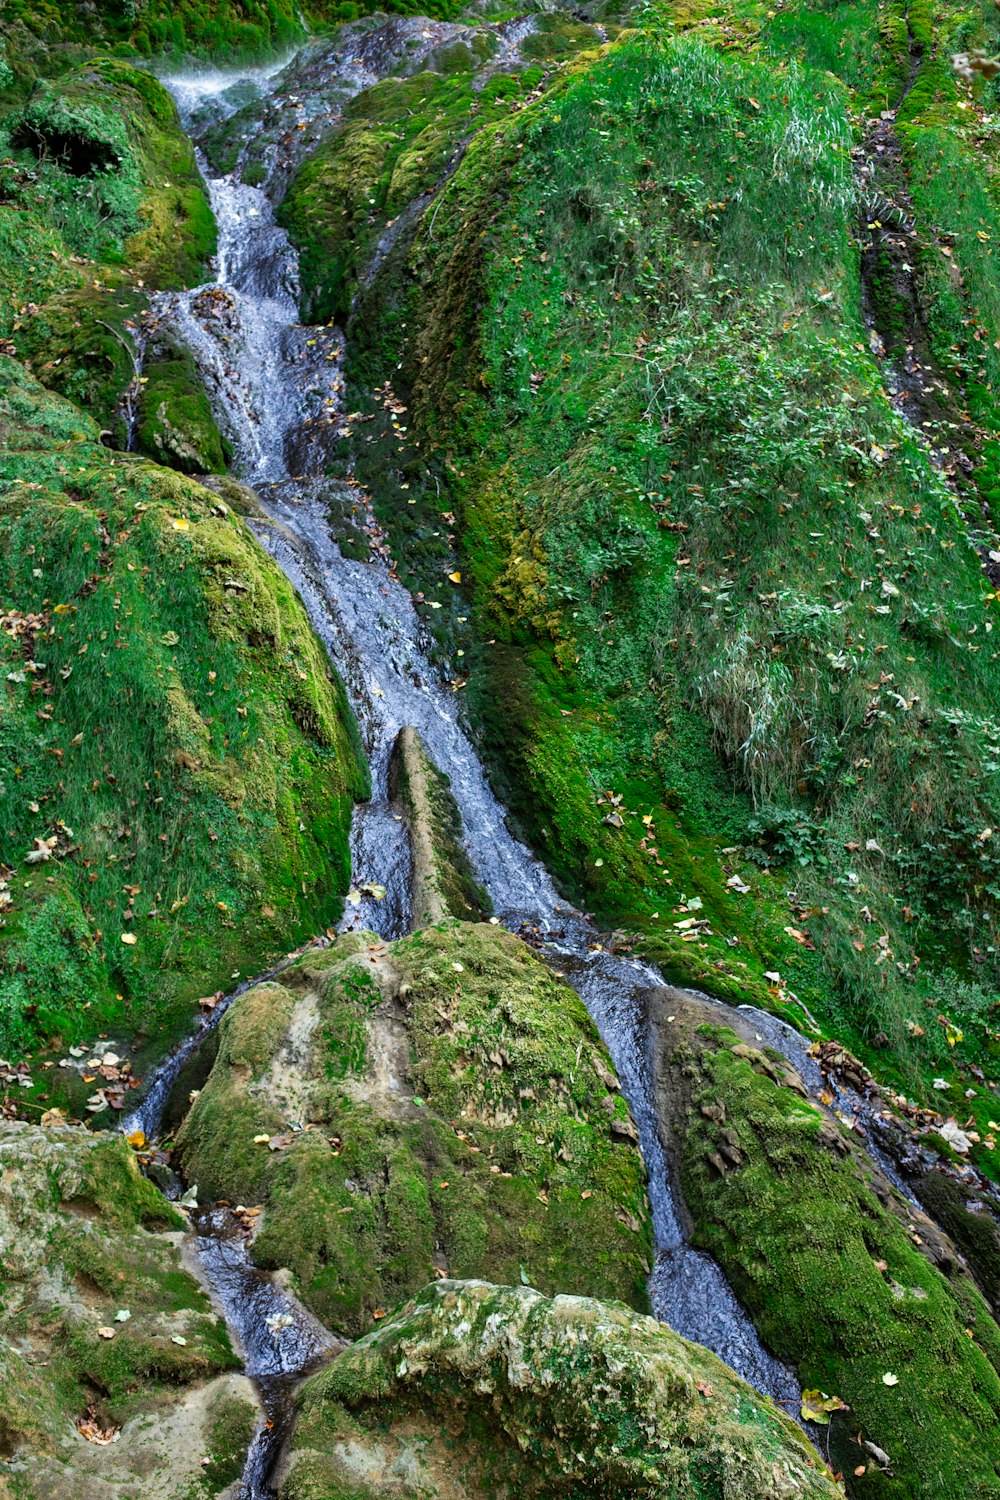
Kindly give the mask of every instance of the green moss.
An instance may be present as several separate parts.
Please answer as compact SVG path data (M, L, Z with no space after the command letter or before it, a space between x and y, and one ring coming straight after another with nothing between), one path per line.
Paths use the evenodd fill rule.
M5 157L0 186L0 329L48 387L84 405L120 445L125 438L121 403L135 376L135 328L151 287L174 288L197 281L215 247L215 229L189 139L182 132L172 98L157 80L115 58L93 58L59 74L58 82L38 81L21 107L0 118L0 151Z
M925 1005L962 1012L969 1061L988 1050L988 970L967 972L969 943L992 965L998 884L984 828L994 826L995 661L985 624L991 596L971 541L985 544L976 516L967 522L887 398L861 320L846 91L811 71L688 42L628 37L599 58L580 59L537 103L478 135L408 244L395 248L358 300L351 328L353 404L374 417L356 456L450 677L460 648L469 709L498 790L569 896L671 958L674 973L783 1001L792 993L860 1049L886 1036L909 1089L950 1055L941 1030L917 1024ZM961 246L982 309L993 305L992 218L981 175L969 174ZM857 58L867 33L879 69L900 64L898 25L879 35L874 11L858 9ZM968 302L935 286L940 344L970 340ZM950 200L959 162L946 154L935 165L935 193ZM391 427L390 392L407 410L405 443ZM681 945L694 895L707 925ZM458 569L463 580L439 612L443 575ZM972 341L987 373L986 314ZM868 912L887 943L864 940ZM777 876L756 876L740 852Z
M188 349L173 345L144 360L142 383L137 403L137 449L153 459L186 473L221 474L226 471L227 447L219 431L192 355Z
M1000 1334L978 1289L952 1256L950 1281L920 1252L929 1232L902 1199L874 1187L866 1157L769 1069L765 1058L728 1031L677 1014L670 996L671 1025L660 1023L658 1093L673 1122L685 1200L694 1219L695 1242L717 1258L770 1350L795 1366L803 1387L837 1394L850 1405L850 1413L832 1420L830 1453L849 1476L857 1463L856 1433L890 1453L892 1478L870 1464L863 1479L848 1481L850 1494L943 1498L996 1493L1000 1447L996 1423ZM724 1136L728 1153L725 1161L717 1153Z
M104 1421L117 1425L139 1410L150 1411L173 1400L171 1390L237 1365L225 1329L212 1312L205 1294L181 1265L175 1243L154 1230L181 1228L184 1220L139 1173L135 1158L121 1137L96 1138L86 1131L56 1124L47 1128L8 1123L0 1128L0 1158L4 1165L0 1205L0 1276L3 1288L0 1321L4 1334L5 1392L2 1432L7 1455L27 1445L36 1453L55 1450L91 1402L100 1401ZM111 1339L98 1334L98 1327L114 1328ZM25 1362L23 1352L30 1344L32 1360Z
M210 491L141 461L117 460L98 444L95 425L33 383L13 361L5 361L1 424L7 444L0 458L0 531L4 537L5 680L0 709L0 820L5 848L24 872L0 933L0 1035L5 1049L53 1034L75 1040L80 1027L130 1021L151 1030L179 1021L179 1008L225 983L234 967L253 970L336 916L349 874L347 835L353 798L366 784L356 733L345 699L291 589L239 521ZM57 836L66 855L34 868L23 863L35 840ZM25 668L29 640L39 665Z
M343 126L319 146L297 172L277 214L300 250L303 314L311 321L344 320L381 236L411 204L440 183L473 133L509 111L540 82L539 69L530 69L514 74L499 72L474 91L469 74L427 71L405 78L388 78L357 95L345 106Z
M253 1252L260 1265L291 1267L302 1297L330 1327L351 1337L368 1329L374 1310L392 1307L437 1274L494 1275L514 1283L526 1278L545 1289L598 1292L644 1306L651 1233L638 1158L609 1065L580 1000L514 938L495 927L446 924L391 945L356 935L284 972L281 985L252 990L224 1018L218 1059L177 1138L186 1175L209 1195L267 1203Z
M238 1480L243 1470L247 1454L256 1426L256 1417L249 1402L229 1398L220 1401L213 1412L208 1437L208 1453L209 1463L204 1465L206 1486L209 1494L217 1495Z

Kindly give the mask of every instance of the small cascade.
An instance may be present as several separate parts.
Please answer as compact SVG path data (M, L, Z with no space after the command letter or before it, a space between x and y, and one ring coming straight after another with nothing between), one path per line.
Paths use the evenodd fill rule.
M253 1265L251 1258L252 1230L238 1210L218 1208L198 1213L194 1219L194 1242L200 1275L223 1314L248 1373L258 1387L265 1415L249 1447L241 1482L241 1500L270 1500L270 1476L294 1414L294 1394L298 1382L342 1347L299 1302Z

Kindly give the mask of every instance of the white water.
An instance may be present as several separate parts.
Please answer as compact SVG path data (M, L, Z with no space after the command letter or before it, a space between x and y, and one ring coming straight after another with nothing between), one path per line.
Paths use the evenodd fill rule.
M342 422L339 330L303 328L297 324L298 259L263 192L228 177L208 181L219 230L218 280L194 291L157 296L154 315L185 341L194 353L221 425L234 444L236 472L257 489L269 519L250 524L298 590L314 627L343 677L371 761L373 800L357 810L352 835L354 882L376 881L388 888L384 901L366 900L344 920L392 938L408 930L408 841L388 791L388 758L402 726L416 726L434 762L448 775L462 816L470 858L502 921L515 931L525 925L545 935L544 954L579 992L607 1045L637 1126L648 1177L657 1260L649 1283L656 1315L686 1336L711 1348L757 1388L793 1405L799 1393L793 1374L766 1351L715 1262L686 1245L672 1193L652 1092L649 1044L643 1021L642 992L664 981L652 967L604 951L588 920L560 899L544 866L511 835L472 746L457 719L455 697L440 685L420 645L420 624L409 596L378 554L360 563L343 558L326 521L331 499L365 503L357 490L323 477L332 441ZM214 75L193 92L188 81L172 86L182 108L205 104L206 90L221 96L239 75ZM175 1072L169 1062L157 1087L161 1108ZM248 1474L246 1494L264 1494L263 1482ZM154 1111L140 1110L135 1121L150 1126Z

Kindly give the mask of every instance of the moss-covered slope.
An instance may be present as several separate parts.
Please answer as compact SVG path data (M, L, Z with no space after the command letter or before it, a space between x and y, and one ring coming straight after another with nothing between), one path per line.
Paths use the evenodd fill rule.
M636 928L672 975L774 1004L796 992L819 1018L902 1073L915 1053L926 1073L989 1057L997 895L993 830L1000 820L994 589L979 559L993 528L967 490L946 485L912 429L891 406L861 318L851 106L869 107L876 85L898 100L909 72L907 41L865 9L873 66L844 51L842 71L859 93L780 54L777 26L753 10L768 56L760 59L746 9L700 28L707 42L630 36L598 58L578 58L540 101L475 137L457 171L381 264L352 321L354 402L383 423L384 440L359 443L359 473L371 487L452 677L468 677L468 705L503 795L568 892L607 917ZM973 275L992 286L992 222L983 199L980 225L941 243L967 260L959 306L968 321ZM968 325L957 339L949 421L961 427L964 394L992 358ZM823 62L820 30L838 23L810 15L800 46L810 62ZM937 121L946 85L928 84ZM930 225L928 257L948 261ZM936 156L938 190L952 179Z
M366 773L343 692L290 586L223 501L191 481L139 460L115 456L99 444L96 423L34 382L15 361L5 359L0 376L0 818L7 885L0 929L0 1046L4 1050L54 1034L70 1042L114 1023L155 1031L197 997L225 984L232 969L253 973L272 955L320 929L338 913L349 875L347 835L353 799L366 788Z
M579 999L514 937L491 925L444 924L388 945L369 935L341 937L329 952L303 959L280 978L241 997L222 1022L218 1057L177 1138L185 1175L206 1196L267 1205L253 1255L261 1265L291 1268L301 1297L333 1330L352 1337L436 1275L492 1275L506 1282L620 1298L642 1308L652 1243L642 1164L610 1064Z
M717 1022L717 1011L669 992L652 991L648 1002L656 1040L657 1094L668 1147L678 1163L684 1198L694 1222L694 1242L716 1256L770 1348L797 1369L802 1386L840 1397L851 1409L832 1418L831 1451L852 1495L943 1500L1000 1495L1000 1332L973 1278L918 1212L888 1187L849 1132L807 1099L786 1065ZM863 1446L867 1440L889 1457L884 1461Z
M585 1494L607 1500L633 1495L662 1500L683 1496L696 1500L787 1500L836 1496L840 1490L823 1474L821 1461L791 1420L739 1380L714 1356L625 1307L565 1295L549 1300L526 1288L448 1281L429 1289L307 1385L290 1455L283 1462L278 1489L282 1500L327 1500L342 1495L361 1500L420 1493L436 1500L460 1494L478 1500L516 1493L530 1498Z

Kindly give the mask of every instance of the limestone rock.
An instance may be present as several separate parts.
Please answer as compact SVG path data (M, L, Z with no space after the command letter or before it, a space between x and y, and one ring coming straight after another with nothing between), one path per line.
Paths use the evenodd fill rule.
M237 1476L258 1409L249 1381L230 1372L238 1365L223 1326L199 1286L182 1264L179 1242L183 1219L140 1174L123 1138L70 1126L43 1127L8 1121L0 1124L0 1444L15 1495L59 1500L116 1500L139 1492L155 1500L185 1500L210 1473L223 1485Z
M461 818L446 778L431 761L417 731L408 725L399 731L390 766L390 782L394 797L399 797L408 812L414 871L412 899L413 925L420 928L447 916L473 920L492 911L489 897L477 879L463 844Z
M306 1385L296 1430L278 1476L279 1500L327 1500L332 1494L384 1500L418 1493L430 1500L491 1500L499 1494L537 1497L565 1494L669 1500L681 1495L722 1495L743 1500L832 1500L840 1491L822 1472L821 1461L793 1422L729 1371L715 1356L625 1306L563 1295L550 1300L531 1288L500 1287L479 1281L443 1281L428 1289Z
M265 1206L253 1256L266 1269L290 1268L298 1294L333 1331L351 1339L369 1331L373 1311L393 1307L437 1275L488 1276L516 1284L525 1276L546 1291L580 1291L621 1298L645 1310L651 1234L642 1163L624 1099L607 1091L608 1057L579 998L515 937L493 925L444 923L394 943L352 932L239 998L221 1023L218 1056L177 1137L186 1178L199 1183L201 1195Z

